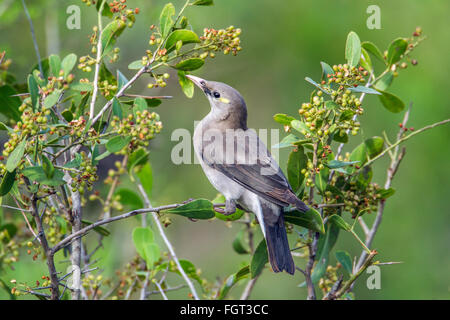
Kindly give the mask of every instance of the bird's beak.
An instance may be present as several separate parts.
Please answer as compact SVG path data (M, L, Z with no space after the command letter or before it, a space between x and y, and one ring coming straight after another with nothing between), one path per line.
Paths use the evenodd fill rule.
M203 79L192 75L186 75L186 77L190 80L197 86L202 89L206 83L207 82Z
M206 94L206 95L210 95L211 92L207 85L207 81L201 78L191 75L186 75L186 77L190 80Z

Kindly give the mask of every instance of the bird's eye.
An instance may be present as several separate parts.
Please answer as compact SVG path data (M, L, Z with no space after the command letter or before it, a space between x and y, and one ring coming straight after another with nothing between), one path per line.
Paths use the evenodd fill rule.
M215 98L220 98L220 93L216 91L214 91L213 94Z

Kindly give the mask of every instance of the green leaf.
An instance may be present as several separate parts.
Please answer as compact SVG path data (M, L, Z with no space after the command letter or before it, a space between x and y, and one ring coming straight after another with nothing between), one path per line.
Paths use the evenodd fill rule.
M117 37L122 33L126 26L126 23L121 19L115 19L106 26L103 30L101 35L102 55L102 56L107 54L112 51L114 45L115 45Z
M380 61L384 63L386 63L381 52L376 45L371 42L367 41L361 43L361 47L378 59Z
M289 135L283 138L280 142L280 143L273 145L272 148L282 148L291 147L297 145L297 143L304 141L308 141L306 140L302 140L296 136L292 134L289 134Z
M346 231L350 231L351 230L351 226L340 216L336 214L332 214L328 219L328 222Z
M23 141L19 143L11 153L8 158L6 165L6 167L7 171L11 172L15 170L23 158L26 146L26 140L23 140Z
M248 248L244 245L244 231L242 228L237 234L232 244L232 246L235 252L236 252L239 254L247 254L250 252Z
M293 191L296 193L302 185L305 177L301 172L301 170L306 168L307 162L307 157L304 152L304 148L302 146L298 146L296 150L291 151L288 159L287 168L287 174L289 183L291 186Z
M195 267L191 261L180 259L179 261L182 268L188 277L193 279L197 281L200 285L204 285L202 280L198 275ZM168 262L162 262L155 270L162 271L168 270L169 272L173 272L181 276L181 274L179 270L175 264L170 264L168 267Z
M372 63L370 56L367 51L363 48L361 48L361 55L360 62L359 62L362 67L371 73L373 72L373 68Z
M129 207L132 210L143 209L144 205L140 197L133 191L129 189L123 188L121 189L120 189L115 192L115 196L120 196L119 202L124 205Z
M0 131L7 131L11 133L15 131L10 127L6 125L2 122L0 122Z
M101 226L97 226L92 229L95 231L99 234L103 236L108 236L110 235L110 231L107 229ZM87 220L83 219L82 222L83 226L91 225L94 222Z
M121 105L119 101L119 100L114 97L112 107L113 115L118 117L119 119L123 119L123 114Z
M346 131L340 130L336 130L333 134L333 140L339 142L343 143L347 143L348 141L348 134L344 132ZM343 133L343 135L340 134Z
M147 244L143 247L145 256L145 260L148 267L148 268L152 268L155 263L159 260L160 256L160 251L159 246L155 243L151 243Z
M307 212L303 213L297 210L285 212L284 217L285 221L320 233L324 234L325 232L323 221L321 217L319 212L312 208L310 208Z
M333 225L327 224L324 235L320 235L319 239L318 248L316 256L317 262L313 270L311 277L313 283L318 283L321 277L325 274L328 264L329 254L336 242L339 234L339 228Z
M336 103L333 101L329 100L325 102L325 107L328 109L332 110L336 110L340 108L340 106Z
M355 87L352 87L348 88L350 91L360 93L373 94L377 95L381 95L381 93L376 90L373 89L365 86L359 86Z
M339 168L351 165L360 162L358 161L348 161L348 162L336 160L330 160L332 161L327 161L329 162L325 164L328 168L333 169Z
M160 256L159 246L154 242L154 237L153 233L150 228L137 227L133 230L132 237L137 252L146 262L148 268L152 268L155 262L159 260Z
M21 104L21 99L16 96L11 96L18 93L9 85L4 85L0 87L0 112L8 118L16 121L20 121L21 114L18 109Z
M45 108L50 108L54 106L58 101L59 98L61 94L60 90L56 90L54 91L44 99L43 104Z
M390 65L394 64L399 61L407 49L408 45L408 42L404 39L402 38L398 38L391 43L388 49L387 61L388 61Z
M146 164L148 160L149 156L149 152L144 148L139 148L133 152L129 157L127 164L127 172L128 170L130 176L132 176L133 169L136 167Z
M14 184L15 180L16 170L14 170L11 172L7 171L3 177L3 178L0 185L0 197L2 197L6 195L10 191Z
M174 66L172 66L176 69L184 71L191 71L196 70L202 67L204 64L205 63L203 59L199 58L192 58L184 60L183 60L178 63Z
M173 4L171 3L167 3L169 4L166 4L161 13L160 18L160 28L161 34L163 38L169 33L171 28L173 24L174 23L172 18L175 14L175 8Z
M70 53L63 59L61 63L61 67L64 72L64 77L65 77L70 74L76 63L77 59L77 58L76 54L72 53Z
M324 193L327 187L329 174L329 169L327 168L323 168L325 169L320 170L319 174L316 174L315 179L315 184L319 192L322 194Z
M49 56L49 60L50 70L54 77L59 77L59 73L61 69L61 61L59 56L53 54Z
M71 84L70 88L75 91L79 91L83 92L92 91L93 89L93 87L92 83L76 83L72 85Z
M118 90L120 90L128 81L128 79L122 74L118 68L117 70L117 82Z
M358 167L364 165L368 159L368 157L372 158L378 155L383 149L384 144L384 140L380 137L375 136L366 140L355 148L350 155L350 161L359 161Z
M337 260L344 268L349 274L352 274L352 261L350 256L348 252L341 250L335 252L335 256Z
M316 87L321 90L323 90L321 86L316 82L310 78L309 77L305 77L305 80L310 83Z
M146 163L146 164L142 166L136 174L140 181L146 193L149 198L151 197L153 180L152 170L151 166L149 162Z
M223 300L227 295L233 286L241 280L246 278L249 275L250 271L250 267L247 265L239 270L239 271L231 275L225 280L224 284L221 288L218 295L218 300Z
M331 66L324 62L320 62L322 69L322 79L326 80L327 78L328 80L328 75L333 75L334 73L334 72Z
M142 64L142 60L137 60L132 62L128 65L128 69L132 70L136 70L140 69L145 66Z
M360 59L361 53L361 45L360 40L358 36L355 32L351 31L348 35L347 38L345 52L345 57L347 61L347 63L351 66L356 66L358 63Z
M73 113L69 110L68 109L64 110L64 111L60 113L67 122L71 122L72 121L74 117L73 118Z
M199 199L188 203L176 208L168 210L166 212L179 215L190 218L197 219L210 219L215 216L215 212L213 209L213 204L209 200L203 199Z
M383 91L381 91L381 96L379 97L380 101L386 109L394 113L398 113L404 110L405 106L404 102L401 99L394 95L390 93Z
M275 121L285 126L291 126L291 122L296 119L295 118L291 116L284 114L275 114L273 117Z
M35 76L29 75L27 79L28 89L30 93L31 101L33 110L36 110L37 108L38 101L39 97L39 90L38 85L34 77Z
M203 6L209 6L213 5L213 0L197 0L193 2L192 5Z
M9 300L15 300L18 298L13 294L11 293L11 289L4 280L0 279L0 288L3 288L9 296Z
M251 261L250 266L251 277L252 279L259 275L262 271L265 265L268 261L268 255L265 238L259 244L256 249Z
M42 166L47 178L51 179L53 177L55 170L54 166L53 165L49 159L43 154L41 154L42 162Z
M168 38L166 42L165 47L169 52L175 49L175 46L177 42L181 40L184 46L184 44L194 43L198 43L201 41L200 40L196 33L192 31L184 29L180 29L182 30L176 30L171 33Z
M394 72L390 71L386 73L374 84L374 86L377 90L384 91L390 86L393 80L393 73Z
M82 158L80 154L78 153L76 153L74 159L64 165L65 168L76 168L80 167L82 162Z
M105 146L108 152L113 153L118 152L128 145L132 138L131 136L116 136L108 140L108 141Z
M293 128L304 135L309 132L310 132L309 128L307 127L305 123L299 120L295 120L291 121L291 123L292 128Z
M381 199L385 199L391 196L395 193L395 189L391 188L387 189L382 189L378 190L377 194L379 194L381 198Z
M194 94L194 85L192 81L187 78L185 72L181 71L178 71L178 77L179 83L181 87L183 92L188 98L192 98Z
M371 138L365 140L365 145L366 145L369 158L373 158L382 152L384 146L384 142L383 138L375 136Z
M107 18L112 18L113 16L114 15L109 6L107 0L98 0L96 4L96 8L98 12L99 11L102 3L104 1L103 9L102 10L101 15L104 16L109 17Z
M64 178L64 174L63 172L59 170L55 170L53 175L52 178L48 178L42 166L36 166L32 167L28 167L22 170L22 174L29 178L30 180L35 181L41 184L51 186L57 186L62 185L66 183L63 179Z

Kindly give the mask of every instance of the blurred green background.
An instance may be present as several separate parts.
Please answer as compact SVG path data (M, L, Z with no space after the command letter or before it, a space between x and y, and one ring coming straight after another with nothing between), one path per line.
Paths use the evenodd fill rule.
M450 117L448 81L450 44L450 2L445 0L429 2L416 0L372 1L319 0L313 1L259 1L215 0L215 6L190 8L186 12L195 31L201 33L204 27L222 28L232 24L243 29L241 38L243 50L237 57L218 55L215 61L210 61L197 75L212 80L222 81L238 89L246 100L249 111L249 128L281 128L271 119L274 113L287 113L295 116L301 103L308 100L312 87L304 80L305 75L318 80L321 74L320 61L335 64L344 62L344 46L347 33L353 29L363 40L370 40L385 50L392 39L402 36L410 36L416 26L421 26L428 38L413 54L419 65L401 71L390 90L408 103L413 102L409 125L417 128ZM397 194L388 200L382 224L372 246L379 251L379 261L403 261L400 265L381 266L381 290L368 290L366 284L367 275L362 275L355 288L356 297L362 299L450 299L450 212L447 201L450 194L449 138L450 129L447 125L422 134L407 142L407 153L393 184ZM166 89L149 91L145 86L148 81L142 80L130 90L136 93L173 95L174 99L165 102L156 110L161 116L165 129L151 144L151 161L154 173L153 205L175 203L190 198L213 198L217 193L209 184L199 165L175 165L170 161L171 149L177 143L170 140L172 130L185 128L192 132L194 121L202 118L210 110L206 100L197 90L192 101L183 96L174 73ZM219 220L193 222L180 218L173 218L173 224L166 230L180 258L187 258L203 271L202 275L212 281L218 276L222 279L237 271L240 263L249 259L234 252L230 244L241 226L229 226ZM95 11L76 0L52 1L27 1L35 26L41 55L76 53L79 57L90 52L88 37L96 20ZM28 25L20 1L0 0L0 51L6 50L8 57L14 59L10 70L23 80L36 61ZM133 74L126 66L132 61L140 59L148 45L149 25L158 22L159 12L166 1L129 1L129 6L141 8L135 27L126 30L117 43L121 48L120 61L110 68L118 68L129 77ZM101 260L97 264L110 275L135 254L130 231L139 222L131 220L118 222L110 226L114 234L106 239L105 247L95 256ZM347 151L367 137L381 135L383 130L392 136L396 133L403 114L392 114L382 107L376 98L369 97L365 100L366 112L360 120L364 130L346 146ZM265 270L251 297L257 299L304 299L307 290L296 286L304 280L302 275L275 274ZM23 281L33 281L45 272L25 254L14 270L1 275L4 280L13 278ZM67 6L77 3L81 8L81 30L68 30L66 26ZM367 6L375 3L381 8L381 30L369 30L366 26ZM342 233L335 247L359 256L360 247L349 234ZM375 180L384 185L386 159L377 163ZM231 292L231 297L238 298L244 287L243 282ZM186 298L187 290L168 294L173 298ZM280 152L280 165L284 170L288 152ZM98 208L90 208L87 216L96 217ZM172 0L178 10L184 1ZM0 298L8 297L0 290ZM374 217L366 215L367 222Z

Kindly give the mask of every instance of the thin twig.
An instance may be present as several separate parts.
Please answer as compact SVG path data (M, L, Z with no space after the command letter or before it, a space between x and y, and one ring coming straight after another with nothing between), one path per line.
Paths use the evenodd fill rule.
M187 275L181 265L174 250L172 245L167 237L161 224L156 213L154 213L158 211L153 211L152 216L157 226L161 236L163 238L164 242L170 253L172 258L177 266L180 273L189 287L193 296L195 300L199 300L199 297L194 286L192 282ZM138 186L139 190L149 208L147 209L152 209L150 201L141 183L139 181Z
M345 282L345 283L340 290L336 292L337 293L330 297L327 298L331 300L332 300L336 299L340 297L348 291L356 280L367 268L367 267L371 265L372 260L377 253L377 251L373 250L367 257L361 267L360 267L356 273L352 274L349 280Z
M240 298L240 300L248 300L253 289L257 281L261 274L261 273L254 278L250 279L242 294Z
M24 0L22 0L22 3L24 10L26 16L30 26L30 29L34 46L35 51L37 56L39 69L42 78L44 75L41 61L41 57L39 52L39 48L37 42L36 35L35 37L35 32L32 20Z
M97 45L97 52L95 66L95 70L93 84L93 92L91 100L90 107L89 119L92 119L94 117L96 98L97 100L98 86L98 82L102 53L102 43L101 39L102 33L102 13L104 5L106 0L98 0L102 2L98 11L98 22Z

